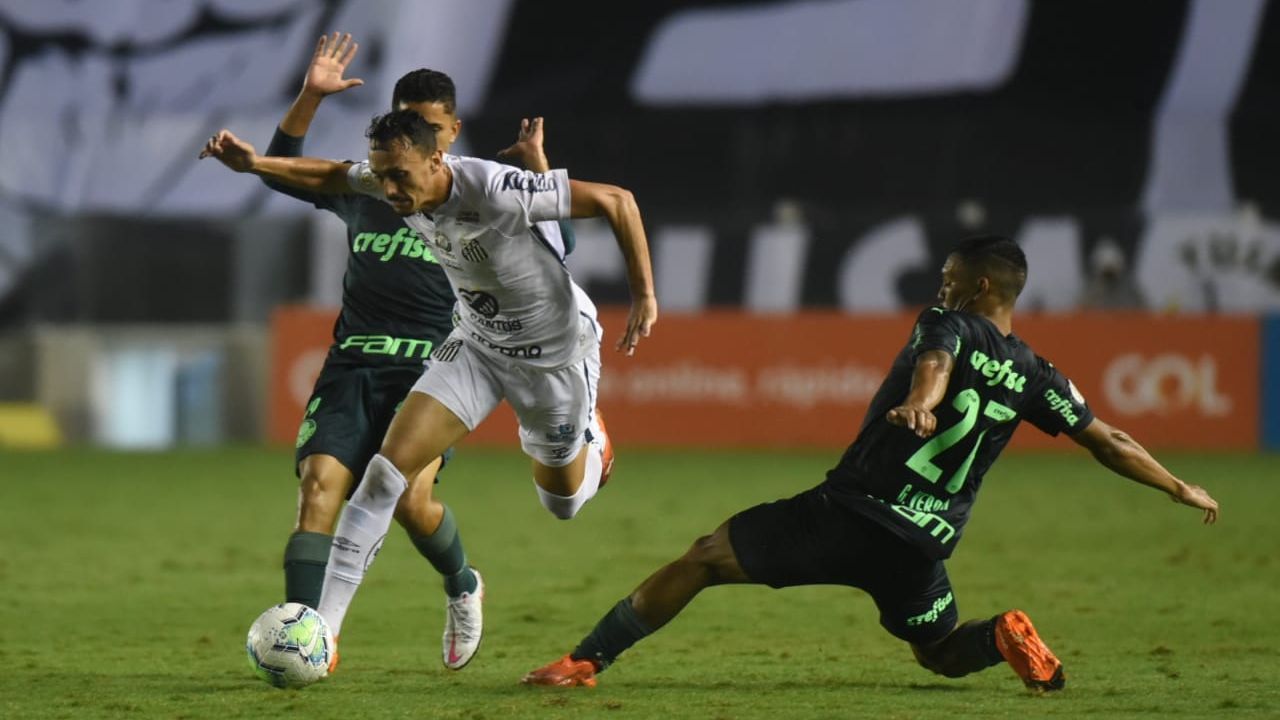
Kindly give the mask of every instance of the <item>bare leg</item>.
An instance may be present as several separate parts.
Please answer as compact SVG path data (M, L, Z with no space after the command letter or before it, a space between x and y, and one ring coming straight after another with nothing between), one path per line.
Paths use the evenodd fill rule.
M660 569L640 584L630 597L638 617L655 632L677 615L703 589L714 585L751 582L739 564L729 541L728 522L720 525L712 534L698 538L684 555Z
M331 533L345 498L354 481L352 472L334 456L325 454L312 454L303 459L299 467L300 480L298 513L295 530L304 532Z
M287 602L298 602L314 608L319 602L332 541L332 533L339 511L354 480L352 473L335 456L324 454L312 454L303 459L299 467L300 477L298 511L295 527L287 542L284 554L285 598Z
M394 515L396 521L404 527L411 537L428 536L436 532L445 511L444 505L433 496L435 479L442 462L438 457L429 464L411 481L397 504Z
M631 595L620 602L604 617L569 656L570 660L591 660L599 670L608 666L624 651L649 634L661 628L684 609L701 590L712 585L751 582L739 564L730 544L727 521L710 535L697 539L685 554L648 577ZM529 681L542 685L535 672Z

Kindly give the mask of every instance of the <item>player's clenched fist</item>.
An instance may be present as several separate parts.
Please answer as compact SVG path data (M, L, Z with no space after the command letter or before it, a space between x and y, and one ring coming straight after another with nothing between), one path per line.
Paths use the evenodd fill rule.
M932 435L936 427L936 416L929 410L919 406L903 405L891 409L886 416L886 420L893 425L909 428L922 438Z
M249 143L240 139L229 131L224 129L210 137L198 158L214 157L235 172L247 172L252 170L257 159L256 149Z

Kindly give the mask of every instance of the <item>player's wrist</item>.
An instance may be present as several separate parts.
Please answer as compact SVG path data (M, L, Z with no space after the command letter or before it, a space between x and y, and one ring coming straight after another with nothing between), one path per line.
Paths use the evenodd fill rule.
M309 85L304 85L297 97L297 102L315 106L320 104L321 102L329 93Z

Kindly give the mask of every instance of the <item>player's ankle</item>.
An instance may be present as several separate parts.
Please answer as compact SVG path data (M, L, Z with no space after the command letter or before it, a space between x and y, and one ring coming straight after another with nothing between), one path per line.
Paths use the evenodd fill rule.
M447 595L451 598L457 598L464 594L475 592L478 586L478 580L470 565L466 565L463 569L452 575L444 576L444 588Z

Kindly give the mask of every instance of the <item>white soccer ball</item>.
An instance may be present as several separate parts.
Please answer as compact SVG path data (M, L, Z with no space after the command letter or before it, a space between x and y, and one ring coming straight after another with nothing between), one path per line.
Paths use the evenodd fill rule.
M249 630L246 642L246 650L251 667L259 677L278 688L294 688L306 686L327 676L330 662L335 646L331 630L320 614L308 606L298 603L283 603L267 609L255 621Z

